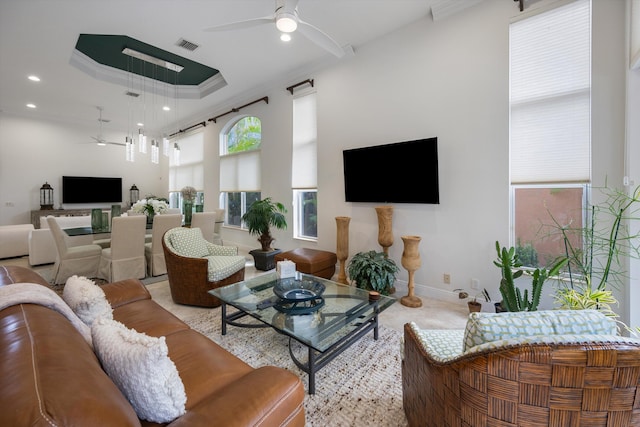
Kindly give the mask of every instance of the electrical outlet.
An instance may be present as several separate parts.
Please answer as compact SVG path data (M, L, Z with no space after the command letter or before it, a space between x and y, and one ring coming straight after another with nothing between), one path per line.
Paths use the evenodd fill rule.
M473 278L471 280L471 286L470 284L471 289L478 290L479 288L479 283L480 285L479 279Z
M447 284L451 284L451 279L450 274L446 273L444 273L443 278L444 283Z

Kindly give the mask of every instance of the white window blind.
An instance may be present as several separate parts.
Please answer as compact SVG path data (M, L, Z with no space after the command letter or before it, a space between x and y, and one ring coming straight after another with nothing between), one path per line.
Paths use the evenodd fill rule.
M292 162L292 188L297 189L312 189L317 187L317 129L316 96L315 92L310 94L298 97L293 100L293 131Z
M169 192L178 191L186 186L191 186L198 190L204 190L204 172L203 159L204 137L203 132L196 132L183 137L176 141L180 147L180 164L176 166L171 159L169 171Z
M579 0L514 23L510 24L510 125L510 172L512 184L521 184L571 182L590 182L591 145L590 136L591 35L590 26L591 19L590 0Z
M261 188L260 150L253 150L221 156L220 161L220 191L225 192L259 192Z

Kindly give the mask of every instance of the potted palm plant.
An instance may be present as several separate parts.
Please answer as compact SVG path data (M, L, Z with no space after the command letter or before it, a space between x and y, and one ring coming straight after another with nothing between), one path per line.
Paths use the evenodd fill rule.
M347 271L352 283L355 283L358 288L366 289L375 291L388 296L396 280L396 273L400 270L393 260L385 255L384 252L377 252L372 250L367 252L360 252L354 255L347 267Z
M270 246L275 239L271 234L271 227L278 229L286 229L287 225L285 214L288 212L282 203L272 201L270 197L252 203L242 218L248 228L250 234L257 236L262 248L253 250L249 252L254 258L256 269L265 271L275 268L274 256L281 251Z

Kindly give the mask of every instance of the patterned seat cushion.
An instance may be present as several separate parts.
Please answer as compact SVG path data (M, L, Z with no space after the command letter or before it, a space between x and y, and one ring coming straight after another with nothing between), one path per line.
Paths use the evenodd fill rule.
M565 335L542 335L510 338L496 341L488 342L470 348L464 354L470 354L496 350L504 348L526 345L546 344L555 345L561 345L581 343L586 344L602 344L606 343L617 344L628 344L637 345L640 341L637 339L615 335L601 335L597 334L577 335L567 334Z
M616 321L595 310L546 310L548 311L493 313L470 313L464 333L463 351L467 351L473 347L490 342L522 337L561 335L590 335L594 334L605 335L617 335Z
M170 243L176 253L184 257L197 258L201 258L209 255L209 250L207 246L207 242L204 238L200 229L198 228L181 228L172 230L170 237Z
M205 257L208 261L208 281L212 282L216 282L224 279L239 271L245 267L246 259L242 256L216 256L214 255Z
M430 356L435 360L439 362L444 363L454 359L462 354L464 330L460 329L446 330L440 330L420 329L414 322L410 322L410 326L416 334L419 340L421 345ZM402 357L404 357L404 348L401 348Z

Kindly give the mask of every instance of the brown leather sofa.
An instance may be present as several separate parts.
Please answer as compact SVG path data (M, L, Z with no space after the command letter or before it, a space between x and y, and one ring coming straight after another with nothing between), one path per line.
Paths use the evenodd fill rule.
M91 348L67 319L56 311L38 304L19 304L0 310L0 426L155 426L160 425L139 420L130 404L101 368L100 363ZM167 425L173 426L304 426L305 418L303 406L304 389L299 377L283 369L267 366L254 369L184 323L153 301L145 287L137 280L131 279L104 285L104 290L113 308L114 318L129 327L152 336L165 336L169 352L184 384L187 397L186 414ZM22 267L0 267L0 287L24 282L48 285L37 273Z

